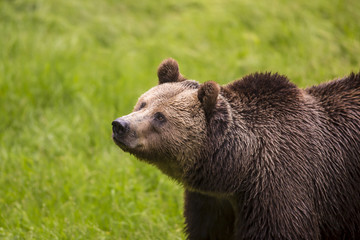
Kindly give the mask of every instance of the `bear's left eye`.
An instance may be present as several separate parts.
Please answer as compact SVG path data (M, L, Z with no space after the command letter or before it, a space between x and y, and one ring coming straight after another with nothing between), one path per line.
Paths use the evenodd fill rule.
M140 105L139 109L137 110L140 110L146 106L146 103L144 102L143 101Z
M165 116L161 113L160 112L156 112L158 113L155 113L154 118L156 121L161 122L165 122L166 120Z

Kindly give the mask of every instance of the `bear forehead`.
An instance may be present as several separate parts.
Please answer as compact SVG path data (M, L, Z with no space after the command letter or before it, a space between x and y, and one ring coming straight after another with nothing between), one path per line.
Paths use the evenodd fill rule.
M192 100L196 95L197 89L193 88L190 88L182 83L183 82L179 82L177 83L164 83L159 85L152 88L146 92L139 98L139 102L144 102L149 103L169 101L174 101L178 100L183 101L189 100L189 96Z

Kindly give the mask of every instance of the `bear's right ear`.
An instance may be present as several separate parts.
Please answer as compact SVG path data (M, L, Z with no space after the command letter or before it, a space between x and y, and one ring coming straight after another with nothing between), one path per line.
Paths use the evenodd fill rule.
M202 105L206 114L209 115L215 107L215 106L217 102L218 95L220 91L220 87L217 83L212 81L209 81L202 84L201 84L198 90L198 98Z
M159 84L162 84L168 82L179 82L185 80L185 78L180 74L179 69L178 63L173 59L171 58L167 58L169 59L166 59L159 65L157 73L159 81Z

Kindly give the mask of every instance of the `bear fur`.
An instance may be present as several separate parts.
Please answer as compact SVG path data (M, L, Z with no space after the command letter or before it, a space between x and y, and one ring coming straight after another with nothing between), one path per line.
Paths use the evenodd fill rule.
M158 71L159 85L142 95L131 114L117 119L113 123L113 139L120 148L155 166L184 186L185 190L184 212L187 238L196 240L237 239L360 239L360 73L356 74L306 89L300 89L284 76L270 73L255 73L223 86L211 81L201 84L192 80L187 80L180 74L177 62L171 58L161 62Z

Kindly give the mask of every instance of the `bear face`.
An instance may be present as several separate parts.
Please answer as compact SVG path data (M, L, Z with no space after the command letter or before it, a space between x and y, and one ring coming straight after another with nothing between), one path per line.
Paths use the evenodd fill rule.
M138 158L155 165L159 168L166 174L182 182L184 171L189 168L199 156L207 141L207 126L206 116L210 114L217 102L220 87L215 82L210 82L200 85L195 81L191 80L187 80L179 73L179 69L175 60L171 59L166 59L159 67L158 71L159 85L149 90L140 97L131 114L122 117L117 119L113 122L113 139L118 146L125 151L132 153Z

